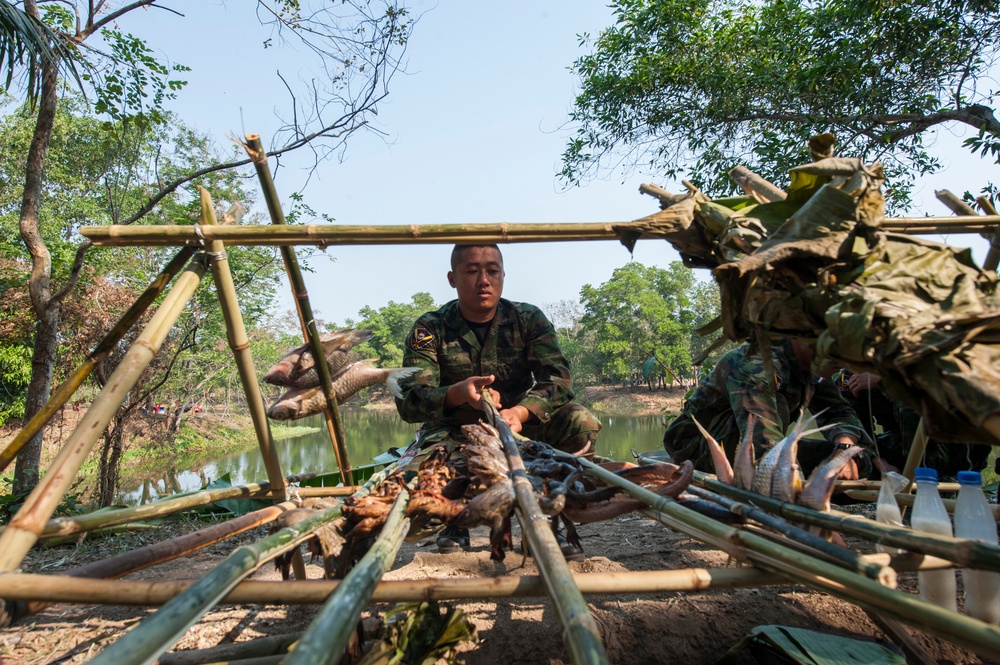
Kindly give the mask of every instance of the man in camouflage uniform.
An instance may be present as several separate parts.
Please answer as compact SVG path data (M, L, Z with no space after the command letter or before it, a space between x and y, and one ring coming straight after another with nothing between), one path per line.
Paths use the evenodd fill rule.
M422 368L412 379L401 381L402 397L395 402L403 421L424 423L417 437L425 445L449 437L461 437L460 425L474 423L483 417L481 391L487 390L512 430L575 455L592 455L600 423L589 410L574 402L569 366L560 349L553 326L536 306L501 299L504 276L502 255L496 245L457 245L452 253L448 280L459 298L419 317L406 339L403 366Z
M685 404L682 413L666 429L663 439L665 449L677 461L691 460L699 470L713 472L707 444L692 419L697 419L725 449L730 461L734 458L736 447L746 431L748 414L753 413L757 416L753 439L757 459L781 439L806 405L807 391L811 385L814 391L808 406L811 413L816 414L819 425L833 425L823 433L827 441L805 440L799 443L799 463L805 471L811 470L837 447L869 443L861 423L832 380L816 381L809 372L811 350L802 343L787 341L771 346L772 371L768 370L762 356L747 343L723 356L713 370L704 377ZM857 479L857 465L853 463L840 476L846 479Z

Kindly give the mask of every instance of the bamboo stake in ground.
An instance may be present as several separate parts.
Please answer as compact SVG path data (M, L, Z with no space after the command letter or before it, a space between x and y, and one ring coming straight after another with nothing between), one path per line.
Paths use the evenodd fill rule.
M9 572L19 567L25 555L34 544L96 441L133 386L161 346L169 331L194 293L205 271L204 260L196 260L178 278L175 285L120 363L57 455L54 461L0 537L0 572Z
M320 382L326 400L325 417L328 431L343 482L348 485L354 485L353 475L346 445L345 431L341 420L337 398L332 389L332 383L328 365L303 278L294 252L291 247L281 246L281 253L292 290L305 340L311 345ZM255 166L264 194L273 226L285 227L285 220L267 162L267 157L257 134L247 134L245 147Z
M113 348L155 300L196 251L194 247L185 247L180 250L97 345L83 362L51 396L46 403L29 421L0 454L0 473L4 470L20 451L51 419L55 414L70 398L90 374L96 365L104 360Z
M234 356L247 401L247 407L250 414L272 492L281 502L285 498L282 472L272 436L263 399L254 366L242 315L239 305L224 245L221 241L215 240L208 243L209 256L218 299L225 320L227 339ZM201 212L200 221L203 226L216 226L216 218L211 198L207 190L199 185Z
M384 525L374 545L351 570L326 601L301 638L283 662L287 665L332 665L340 660L347 648L351 636L354 632L362 611L369 602L375 588L382 577L391 567L409 528L410 520L404 515L409 499L409 491L404 488L396 498Z
M137 625L90 661L95 665L110 665L152 663L176 641L184 632L217 603L241 580L266 561L300 544L311 536L315 529L340 516L342 508L340 504L286 528L251 545L240 547L222 562L178 596L166 603L155 613L146 617Z
M575 582L550 526L549 520L541 511L509 425L502 419L491 399L488 391L483 391L482 399L487 416L499 433L508 462L522 527L522 539L526 539L563 630L563 639L574 663L608 663L608 658L598 628L580 591Z

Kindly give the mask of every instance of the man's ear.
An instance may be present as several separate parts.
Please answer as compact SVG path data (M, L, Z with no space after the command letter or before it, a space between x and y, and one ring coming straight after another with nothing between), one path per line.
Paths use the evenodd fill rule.
M450 270L447 274L448 281L450 286L455 289L456 285L454 277L454 273Z

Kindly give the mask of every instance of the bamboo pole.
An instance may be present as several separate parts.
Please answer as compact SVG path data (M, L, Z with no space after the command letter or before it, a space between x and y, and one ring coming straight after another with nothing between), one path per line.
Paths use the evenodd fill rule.
M936 557L905 552L898 554L883 553L879 552L860 556L863 560L891 567L898 572L916 572L924 570L937 570L954 568L955 564L950 561Z
M696 487L689 487L687 491L696 496L720 504L735 514L755 521L800 544L809 550L807 554L817 556L872 579L892 588L896 587L896 575L894 570L885 566L863 560L857 553L829 542L792 524L781 518L770 514L749 504L736 501L707 490Z
M46 403L29 421L0 454L0 473L4 470L20 451L51 419L60 408L64 405L91 373L96 365L105 359L113 348L155 300L196 251L195 247L185 247L180 250L95 347L84 361L51 396Z
M285 528L251 545L243 546L231 553L229 557L180 594L165 604L155 613L147 617L100 653L91 662L95 665L117 665L121 663L154 663L158 656L164 652L192 625L224 597L244 578L266 561L300 544L308 538L315 529L340 516L342 506L338 504L303 521Z
M768 202L784 201L787 197L787 193L783 190L752 171L743 166L735 166L728 174L734 182L746 191L754 192L762 197Z
M208 241L207 248L217 295L226 326L227 339L234 356L247 401L247 407L249 411L272 492L280 502L285 498L283 476L267 417L263 398L257 378L247 335L224 245L220 240ZM200 204L200 223L204 226L216 226L217 222L211 196L204 187L199 186Z
M343 482L349 486L355 483L346 445L346 435L341 419L337 397L332 388L332 382L326 357L315 321L308 294L294 251L290 247L282 246L281 253L292 290L299 319L303 329L304 338L312 347L316 367L326 400L324 412L327 428ZM272 222L272 228L286 228L285 220L267 162L267 157L257 134L247 134L245 147L253 162L259 178Z
M876 492L881 488L881 480L838 480L834 481L834 493L841 493L850 490L873 490ZM958 492L960 488L959 483L945 482L938 483L938 492Z
M150 606L163 605L192 587L197 580L150 581L114 580L24 573L0 575L0 595L10 599L36 602ZM651 594L671 592L701 593L748 587L789 584L784 576L750 567L696 568L654 571L628 571L608 573L574 573L573 578L581 592L590 595ZM544 598L548 590L540 575L461 578L438 578L380 581L371 596L372 602L415 602L429 600L482 600L506 598ZM310 605L323 603L341 582L336 580L280 581L247 580L239 583L220 600L219 604L277 604Z
M164 499L145 505L109 510L101 510L82 515L54 518L49 520L39 534L41 538L70 535L94 530L98 528L172 514L183 510L227 499L265 498L269 496L269 483L265 482L208 490L202 490Z
M622 487L631 495L651 507L643 512L671 528L721 549L737 557L745 558L758 567L785 575L792 580L826 592L856 604L864 609L882 613L903 621L950 641L961 644L989 657L1000 652L1000 628L959 614L918 598L885 586L832 564L802 554L755 534L719 523L686 508L669 497L663 497L636 485L586 460L580 460L589 472L608 483Z
M206 649L192 649L166 653L158 659L158 665L202 665L213 662L224 661L232 661L250 658L257 658L281 654L285 654L290 646L301 636L302 632L297 632L279 635L267 636L249 641L229 643Z
M878 490L846 490L846 495L852 499L873 502L877 501L878 497ZM895 495L898 505L905 507L912 507L916 495L908 493L899 493ZM946 509L950 513L954 513L956 499L942 499ZM1000 520L1000 505L996 504L988 504L995 520Z
M608 663L608 658L597 625L571 573L546 517L542 513L509 425L502 419L491 399L488 391L483 391L482 396L486 413L499 433L508 463L522 526L522 538L526 539L532 553L563 631L564 642L574 663Z
M886 525L860 516L831 512L826 513L784 502L759 494L724 484L707 474L695 471L693 483L730 497L751 502L758 507L791 520L853 535L878 544L901 548L946 559L964 567L991 570L1000 570L1000 547L980 542L944 536Z
M230 537L273 521L285 512L295 507L294 502L283 502L179 537L153 544L62 572L62 576L97 579L115 579L152 566L184 556ZM24 616L36 613L49 606L49 602L32 600L26 603L18 603L12 608L8 605L6 617L11 623Z
M387 245L410 244L500 243L619 240L614 227L628 226L629 221L587 223L490 223L468 224L380 225L302 225L221 227L196 229L188 225L123 227L113 226L83 226L79 232L98 246L169 246L197 244L201 242L200 234L207 240L220 240L227 244L252 245ZM960 233L977 233L1000 224L1000 215L978 215L971 217L933 217L889 218L882 220L881 229L888 231L908 231L915 234ZM656 233L644 233L641 238L660 238Z
M908 492L912 490L914 483L914 476L915 470L919 465L923 457L929 440L929 436L924 418L920 417L906 461L904 465L903 474L910 482L904 491Z
M287 665L333 665L341 659L355 630L362 611L369 602L375 588L385 573L390 570L400 547L409 528L410 520L404 514L409 501L409 490L404 488L396 498L378 537L373 546L351 570L326 601L301 638L294 646L283 662ZM410 486L417 484L415 478Z
M989 249L983 264L983 269L989 271L995 271L1000 263L1000 227L989 237L990 243ZM997 211L986 196L981 196L976 199L978 205L985 215L997 216Z
M65 494L81 465L132 387L159 349L171 328L194 293L206 269L204 261L196 260L179 276L174 286L133 344L55 458L50 468L42 477L21 508L0 536L0 572L9 572L19 567L26 553L36 542L46 523Z

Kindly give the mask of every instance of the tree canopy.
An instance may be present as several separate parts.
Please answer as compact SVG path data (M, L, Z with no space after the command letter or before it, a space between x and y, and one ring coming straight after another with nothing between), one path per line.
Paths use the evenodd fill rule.
M613 4L616 22L593 39L591 52L572 64L581 86L569 121L575 131L563 155L562 178L574 184L621 165L626 171L640 165L672 177L689 168L688 178L712 192L734 191L727 170L740 163L777 183L786 183L788 169L809 159L806 141L811 135L829 132L839 137L838 153L884 162L892 182L892 204L905 207L914 178L938 169L938 159L924 141L926 131L950 122L970 126L979 132L966 145L985 157L1000 158L1000 126L991 107L997 95L989 74L997 59L1000 13L998 0L767 0L750 4L736 0L616 0Z

